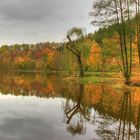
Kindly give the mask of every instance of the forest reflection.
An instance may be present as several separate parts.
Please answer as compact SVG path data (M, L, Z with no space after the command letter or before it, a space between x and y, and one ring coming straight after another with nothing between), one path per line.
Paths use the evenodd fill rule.
M84 92L84 85L80 84L79 89L80 89L77 97L75 101L77 102L71 102L70 98L66 100L66 103L64 107L64 111L65 113L68 126L67 129L72 135L79 134L85 134L86 132L86 121L90 122L90 124L97 125L98 127L96 131L98 135L102 137L102 138L120 140L133 140L131 139L139 140L139 134L140 128L139 130L140 120L140 105L136 106L134 106L138 108L133 108L131 95L131 91L129 90L124 91L118 106L118 111L113 114L113 110L111 106L108 108L109 114L107 111L106 113L106 108L104 104L104 101L103 96L100 98L100 102L96 104L91 103L91 105L85 106L84 102L81 100L84 100L83 96ZM102 94L104 94L105 89L104 86L100 86L102 87ZM95 111L98 111L93 113L93 107ZM112 116L111 114L112 111Z
M68 132L73 135L85 135L87 132L87 124L90 124L96 128L95 130L98 135L104 139L127 140L133 139L138 140L140 139L139 133L140 129L140 96L139 98L140 89L138 88L120 90L115 88L111 85L105 84L81 84L75 81L71 82L65 82L58 76L53 75L47 76L42 75L38 74L11 74L8 73L0 75L0 90L1 94L6 94L4 95L10 94L16 96L36 96L40 98L60 98L64 99L62 108L64 112L65 124L66 122Z

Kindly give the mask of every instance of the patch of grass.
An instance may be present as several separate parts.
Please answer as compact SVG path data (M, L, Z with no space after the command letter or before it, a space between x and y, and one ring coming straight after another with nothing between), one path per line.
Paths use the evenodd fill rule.
M86 77L80 78L80 82L83 83L110 83L111 84L116 82L116 79L108 77L99 77L93 76L95 77Z
M88 77L111 77L119 74L115 72L85 72L85 76Z
M79 81L79 77L67 77L62 79L64 80L62 81L65 81L68 82L66 81L70 82L75 81Z

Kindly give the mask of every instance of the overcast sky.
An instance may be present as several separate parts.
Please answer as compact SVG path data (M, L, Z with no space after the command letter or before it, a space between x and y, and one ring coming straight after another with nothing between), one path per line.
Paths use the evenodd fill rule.
M63 41L65 38L66 33L70 28L74 26L81 27L85 27L87 30L87 32L92 32L96 29L90 23L92 19L88 14L92 9L92 6L93 0L0 0L0 45L3 44L25 43L33 43L47 41Z

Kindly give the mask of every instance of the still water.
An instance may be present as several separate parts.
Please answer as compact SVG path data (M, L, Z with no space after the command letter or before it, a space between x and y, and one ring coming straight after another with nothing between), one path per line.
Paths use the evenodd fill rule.
M65 82L58 76L50 75L52 76L43 76L39 74L10 74L1 74L0 77L0 140L134 140L139 140L140 138L139 134L140 118L140 88L134 88L121 90L113 85L107 84L81 84L77 82Z

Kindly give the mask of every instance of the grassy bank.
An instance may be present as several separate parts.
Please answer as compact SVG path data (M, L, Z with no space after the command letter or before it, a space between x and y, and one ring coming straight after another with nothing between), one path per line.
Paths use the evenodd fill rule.
M78 81L82 83L106 83L110 84L119 83L117 82L122 81L122 77L121 74L113 73L109 73L93 72L87 72L86 74L85 72L85 77L72 76L64 78L64 80L69 81Z

